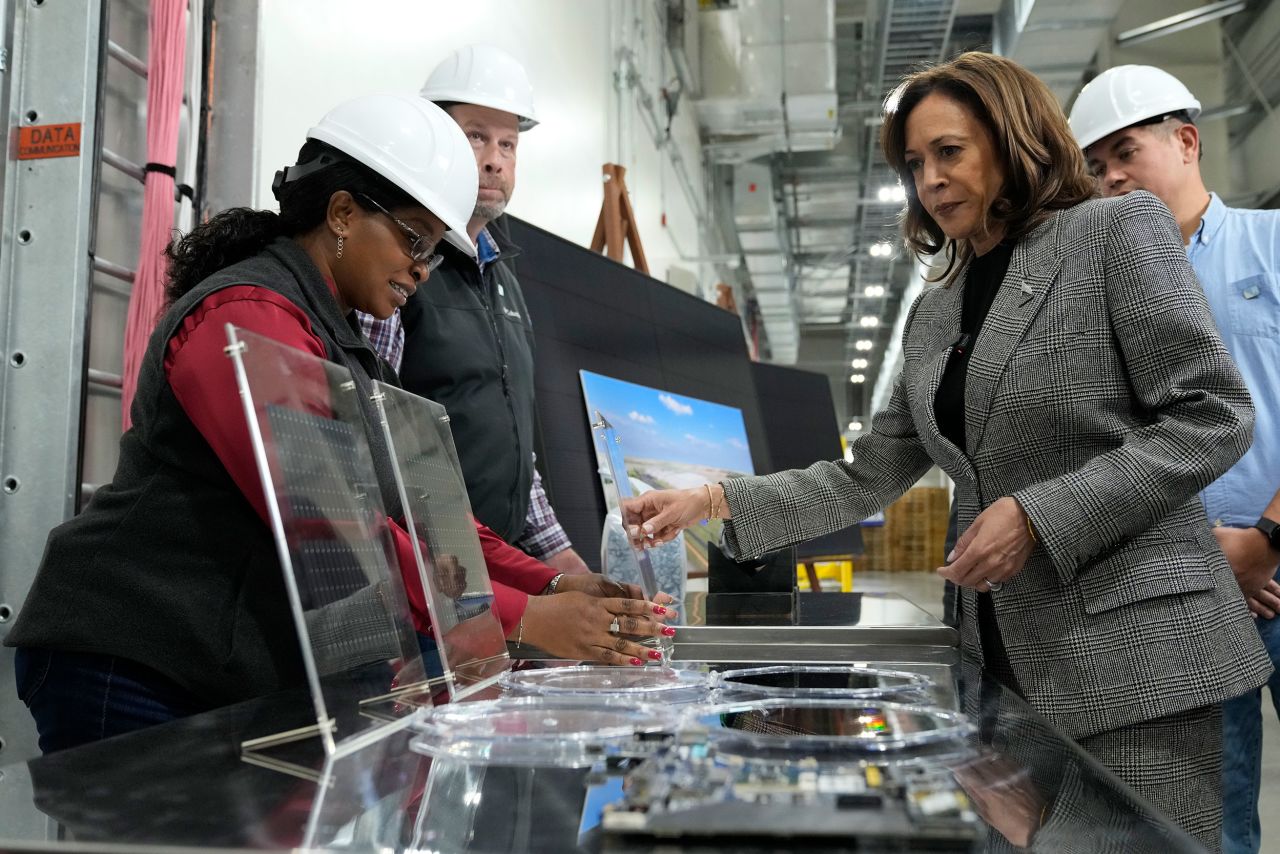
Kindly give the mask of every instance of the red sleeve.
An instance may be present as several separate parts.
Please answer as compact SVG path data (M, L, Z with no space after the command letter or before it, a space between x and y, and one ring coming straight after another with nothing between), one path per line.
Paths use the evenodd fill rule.
M475 523L491 579L495 582L500 582L528 594L540 594L557 574L556 570L506 543L495 533L477 521Z
M404 580L404 589L408 595L408 603L413 614L413 627L426 636L431 634L431 622L426 602L426 596L422 591L422 577L417 570L417 562L413 556L413 545L408 538L408 532L394 523L390 528L396 544L396 553ZM502 627L503 637L512 633L516 628L529 605L529 594L512 588L494 578L494 564L489 562L489 553L485 551L485 560L489 568L489 580L493 587L493 608ZM483 546L485 533L504 545L511 551L526 557L524 553L510 547L489 529L477 524L481 536L480 541ZM553 569L538 590L543 589L556 573Z
M164 365L168 381L179 403L261 519L268 520L266 505L232 364L223 349L227 346L225 324L229 323L324 359L325 349L302 310L281 295L261 287L244 285L225 288L207 297L185 319L169 342Z

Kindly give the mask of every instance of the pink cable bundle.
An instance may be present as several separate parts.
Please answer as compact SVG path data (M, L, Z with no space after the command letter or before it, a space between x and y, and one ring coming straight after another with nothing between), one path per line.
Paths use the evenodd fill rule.
M148 341L165 304L164 288L167 272L167 260L162 251L170 240L175 218L176 159L179 137L184 80L187 0L150 0L147 123L147 157L139 261L130 299L124 339L122 409L123 429L128 430L131 424L130 409L136 388L138 374Z

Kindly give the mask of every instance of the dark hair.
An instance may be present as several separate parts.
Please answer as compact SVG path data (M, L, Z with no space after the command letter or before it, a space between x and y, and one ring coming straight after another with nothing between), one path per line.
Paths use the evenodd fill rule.
M991 135L1005 182L986 213L986 224L1003 223L1006 238L1018 239L1045 221L1053 210L1066 209L1099 194L1055 95L1036 76L1012 60L984 52L967 52L948 62L908 75L886 101L881 146L886 160L898 174L908 198L902 220L902 230L908 247L921 259L947 249L947 268L936 278L951 283L970 258L972 247L950 240L920 202L905 157L907 119L913 109L928 95L937 92L965 106Z
M1203 138L1200 134L1198 127L1187 110L1180 110L1162 116L1152 123L1156 129L1166 137L1170 137L1183 126L1190 125L1197 129L1197 159L1202 161L1204 154Z
M279 236L294 237L312 230L324 222L332 194L347 190L361 207L371 210L360 194L370 196L389 209L419 205L417 201L386 178L323 142L308 140L299 151L297 165L310 163L323 156L332 159L333 163L295 181L282 184L276 191L281 213L242 207L225 210L193 229L190 233L172 240L164 250L170 262L166 289L166 303L171 304L212 274L259 252Z

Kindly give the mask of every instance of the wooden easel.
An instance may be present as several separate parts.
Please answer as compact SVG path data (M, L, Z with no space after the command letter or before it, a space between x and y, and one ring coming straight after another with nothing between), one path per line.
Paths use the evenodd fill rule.
M630 249L634 268L648 275L649 270L625 183L625 167L607 162L603 167L604 199L590 247L593 252L603 252L617 262L623 261L623 245L624 239Z

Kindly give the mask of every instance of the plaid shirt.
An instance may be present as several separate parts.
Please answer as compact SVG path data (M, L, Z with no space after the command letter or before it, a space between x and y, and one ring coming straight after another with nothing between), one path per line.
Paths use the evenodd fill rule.
M356 315L361 329L375 351L387 361L398 375L402 364L404 347L404 332L399 309L396 309L392 316L384 320L379 320L370 315L357 311Z
M513 544L535 558L544 560L571 547L571 542L567 534L558 521L545 493L540 474L535 467L530 495L530 504L526 522L526 526L519 539Z

